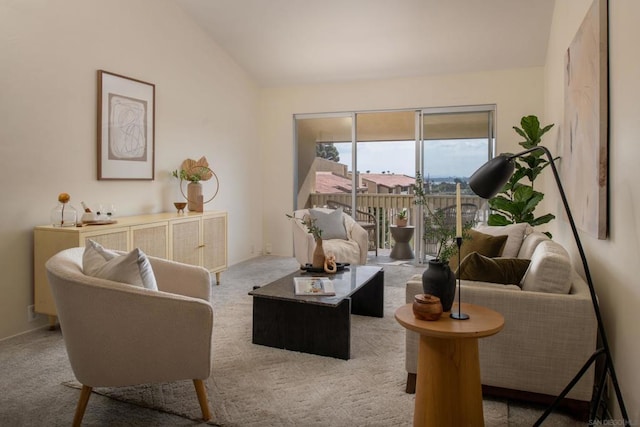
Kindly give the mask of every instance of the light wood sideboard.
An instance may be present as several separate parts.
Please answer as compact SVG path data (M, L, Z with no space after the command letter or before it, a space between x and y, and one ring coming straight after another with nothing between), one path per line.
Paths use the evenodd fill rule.
M62 250L73 247L83 247L88 239L92 239L107 248L125 251L140 248L148 255L204 267L216 275L216 282L220 285L220 275L227 267L227 213L223 211L208 211L200 213L164 213L116 218L117 223L105 225L88 225L80 227L71 227L37 226L34 230L34 290L35 312L48 315L51 326L55 325L57 313L46 275L45 262L52 256Z

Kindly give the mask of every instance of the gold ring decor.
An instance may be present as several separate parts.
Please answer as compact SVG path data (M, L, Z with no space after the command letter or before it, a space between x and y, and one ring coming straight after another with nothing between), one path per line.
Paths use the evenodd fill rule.
M207 200L202 203L206 204L212 201L217 195L219 191L219 181L217 176L214 171L207 167L202 166L198 166L199 168L206 169L210 172L211 172L212 176L215 180L216 184L216 189L212 197ZM181 193L185 199L189 202L193 203L197 203L197 201L189 200L188 196L184 194L183 186L183 182L186 180L180 179L180 189Z

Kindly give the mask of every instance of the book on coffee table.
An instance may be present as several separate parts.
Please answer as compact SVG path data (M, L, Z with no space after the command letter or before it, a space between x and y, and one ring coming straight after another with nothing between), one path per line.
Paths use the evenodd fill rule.
M333 282L327 277L294 277L294 281L295 295L312 296L331 296L335 295L335 290Z

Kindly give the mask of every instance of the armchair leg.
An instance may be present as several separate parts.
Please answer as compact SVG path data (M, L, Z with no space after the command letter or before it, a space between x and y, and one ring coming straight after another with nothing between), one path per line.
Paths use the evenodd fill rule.
M211 418L206 391L203 381L199 379L194 379L193 381L196 391L199 403L201 408L204 421L208 421Z
M83 384L81 391L80 397L77 405L75 414L73 422L73 427L80 427L82 422L83 416L87 405L92 391L92 387L87 386Z

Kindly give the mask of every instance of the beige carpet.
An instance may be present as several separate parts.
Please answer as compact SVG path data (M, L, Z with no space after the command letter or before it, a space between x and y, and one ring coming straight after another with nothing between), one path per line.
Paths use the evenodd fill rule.
M203 423L202 417L192 380L168 383L158 384L148 384L136 386L115 388L106 388L98 387L93 389L93 393L133 405L179 416ZM61 384L68 387L80 390L83 386L76 381L66 381ZM221 425L212 419L206 424L215 425ZM90 399L89 408L95 402ZM208 386L209 396L212 388Z
M352 315L352 358L347 361L266 347L251 344L251 298L244 299L225 310L227 316L219 320L214 339L217 344L213 381L213 409L222 424L245 426L251 425L308 426L357 425L408 425L412 419L413 397L404 393L404 352L398 350L404 348L404 330L393 318L393 312L403 298L403 289L387 287L385 291L385 317L380 319Z
M352 358L347 361L255 345L251 343L251 296L239 297L237 302L217 307L214 322L214 373L206 383L213 415L210 424L233 426L393 426L411 425L414 397L404 393L404 339L404 330L393 318L393 311L403 297L402 288L385 288L385 319L352 316ZM182 416L199 421L201 414L191 380L174 383L115 388L96 388L94 392L122 401ZM78 388L77 382L71 381L64 384Z

